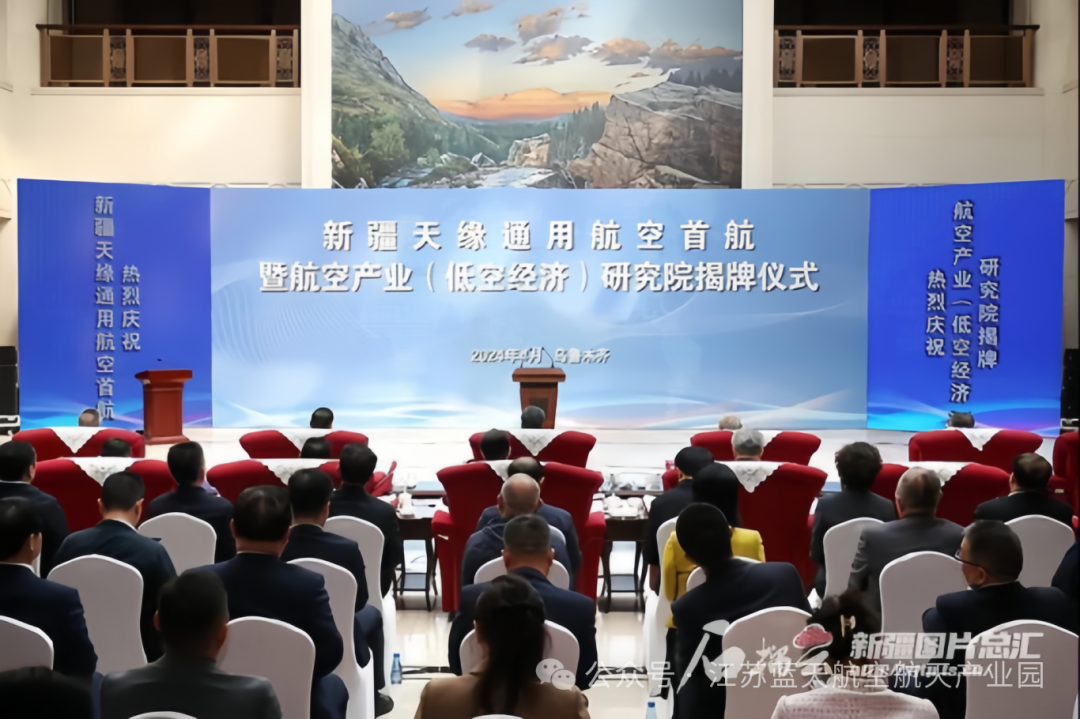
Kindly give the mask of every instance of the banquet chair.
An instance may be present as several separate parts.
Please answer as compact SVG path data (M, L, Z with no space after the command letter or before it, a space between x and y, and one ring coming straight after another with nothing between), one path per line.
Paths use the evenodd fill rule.
M558 624L545 620L545 627L546 638L545 643L544 659L554 659L560 662L563 667L576 674L577 670L580 651L578 641L571 632ZM479 667L483 659L483 652L477 639L475 630L471 630L462 641L459 651L462 671L462 675L468 674Z
M97 502L101 494L101 484L105 477L99 481L91 476L71 458L59 458L38 463L33 484L39 489L57 499L65 514L69 530L73 532L97 525L101 518ZM145 491L144 507L155 498L175 488L176 484L168 470L166 463L159 460L118 460L117 470L126 464L128 469L143 478Z
M772 672L775 661L770 665L768 658L760 658L759 652L763 647L790 648L793 640L805 627L810 614L801 610L784 607L775 607L757 611L732 623L724 633L722 643L726 660L730 651L738 650L744 657L747 665L761 664L763 675L771 674L777 678L781 675ZM791 686L784 686L784 682L765 680L763 686L757 686L755 682L737 681L737 675L730 677L726 692L726 702L724 716L728 719L770 719L780 697L808 691L807 683L797 676ZM789 671L798 672L793 666L789 665Z
M658 595L647 591L644 616L644 653L646 665L650 667L659 666L665 663L667 623L672 618L671 602L668 598L662 571ZM677 517L663 523L659 528L655 540L658 546L659 556L663 557L664 549L671 535L675 531ZM657 673L650 670L648 677L648 695L652 697L659 696L662 688L662 677ZM653 541L653 537L646 540Z
M879 471L871 488L872 492L892 502L895 502L895 492L901 476L907 471L908 467L904 465L889 463L884 463Z
M0 673L30 667L44 667L49 669L53 668L54 650L52 640L39 628L11 618L0 616Z
M1080 452L1077 445L1080 440L1080 432L1074 430L1059 435L1055 441L1052 455L1054 474L1063 479L1073 508L1074 515L1080 514L1080 488L1078 484L1080 477Z
M555 462L578 467L586 467L589 455L596 444L596 438L589 434L576 431L565 431L556 435L547 446L534 456L512 433L506 432L510 445L510 460L522 457L534 457L542 462ZM483 460L480 449L480 442L484 433L476 433L470 436L469 441L474 460Z
M1021 542L1023 558L1023 568L1019 577L1020 583L1026 587L1048 587L1065 554L1071 547L1075 540L1073 531L1071 527L1048 517L1034 515L1017 518L1006 523L1016 534Z
M1076 634L1045 622L1030 620L1018 620L1003 624L974 637L966 649L965 661L968 666L979 667L978 674L966 672L966 719L1014 719L1018 717L1075 717L1078 665L1078 638ZM1006 640L1025 634L1029 654L1038 657L1038 690L1022 684L1019 679L1030 659L1020 658L1001 658L1001 653L991 648L988 641L991 635L1005 635ZM1007 675L1012 677L1011 685L1002 686ZM1002 646L1000 638L993 646Z
M188 514L175 512L160 515L144 522L138 528L138 533L143 536L158 540L166 550L178 575L190 569L214 564L217 535L212 526L203 520Z
M881 633L918 633L922 631L922 615L926 610L935 606L937 598L944 594L966 590L968 586L961 570L961 563L952 557L932 551L921 551L909 554L889 562L882 571L880 577L881 619Z
M474 575L474 583L478 584L492 581L495 577L507 575L507 571L503 559L499 557L483 564ZM561 562L554 560L547 576L548 581L554 586L561 589L569 590L569 572Z
M309 719L312 683L315 659L315 645L306 633L286 623L277 620L255 617L244 617L229 621L226 641L218 657L218 668L226 673L261 677L267 679L273 687L281 709L283 719Z
M12 436L12 441L26 442L34 446L38 462L65 457L88 457L99 456L101 448L105 441L114 438L122 439L132 446L132 456L139 458L145 457L145 444L143 436L133 431L107 428L99 429L77 450L73 450L50 428L41 428L21 431Z
M761 461L808 465L810 460L821 444L820 438L807 433L791 431L782 431L773 437L764 448ZM692 436L690 440L691 446L699 446L708 449L717 461L734 461L734 453L732 445L732 432L727 430L700 433Z
M360 444L368 447L369 441L367 436L361 433L343 430L333 430L324 437L329 441L331 448L331 457L338 460L344 447L350 444Z
M143 435L133 431L109 428L103 428L94 434L73 456L80 457L93 457L100 456L102 445L111 439L120 439L131 445L132 457L139 458L145 458L145 440Z
M256 431L244 434L240 439L241 446L251 459L291 459L300 457L301 449L280 431L275 429ZM332 459L339 459L342 450L347 444L356 443L368 445L368 438L360 433L338 430L315 435L325 437L330 444Z
M870 518L855 518L835 525L826 532L823 539L826 575L825 597L838 595L847 589L852 565L862 532L866 528L883 524L881 520Z
M909 461L948 461L971 462L999 468L1004 471L1011 472L1014 458L1020 454L1035 452L1042 446L1042 439L1039 435L1025 431L1001 429L979 451L962 432L954 430L938 430L917 433L909 441Z
M175 712L167 712L156 711L153 712L141 714L131 718L132 719L196 719L196 718L186 714Z
M979 504L998 497L1006 496L1009 492L1009 473L995 467L973 464L969 464L958 471L943 485L941 500L937 510L937 516L963 526L967 526L973 521L974 511Z
M102 674L142 667L147 663L140 634L140 619L144 579L134 567L111 558L99 555L89 555L70 560L55 567L48 576L49 580L78 590L83 607L89 637L97 654L97 671Z
M578 537L582 558L582 564L576 578L576 591L596 601L597 578L606 535L606 519L603 511L591 512L593 497L603 483L603 476L599 472L557 462L549 462L544 465L544 479L541 485L541 499L544 503L566 510L572 517Z
M221 464L210 468L207 473L207 480L219 493L222 497L235 504L241 492L245 489L256 486L271 485L282 486L282 481L262 463L256 460L248 459Z

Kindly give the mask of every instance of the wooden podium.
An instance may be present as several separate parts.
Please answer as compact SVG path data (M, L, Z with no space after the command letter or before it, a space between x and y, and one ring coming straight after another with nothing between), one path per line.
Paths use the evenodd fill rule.
M182 434L183 420L183 384L192 378L192 370L149 370L134 375L142 382L144 395L144 438L146 444L173 444L188 441Z
M537 406L545 412L545 421L542 427L548 429L554 429L558 394L558 383L565 382L565 372L557 368L519 368L513 372L512 379L520 384L521 406L523 410L529 406Z

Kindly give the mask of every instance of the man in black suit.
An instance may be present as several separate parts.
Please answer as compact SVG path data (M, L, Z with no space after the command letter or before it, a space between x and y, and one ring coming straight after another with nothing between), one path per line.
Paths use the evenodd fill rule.
M376 607L367 605L369 595L363 558L358 544L347 538L323 530L329 514L329 501L333 491L332 481L326 473L318 469L303 469L293 474L287 483L293 514L293 525L290 531L288 543L280 556L283 561L305 558L321 559L349 571L358 584L355 605L354 642L357 661L363 668L374 658L375 690L384 689L383 630L381 613ZM394 707L390 697L376 693L376 716L388 713Z
M814 587L819 597L824 598L826 577L824 537L828 530L844 522L858 518L871 518L886 522L897 519L894 503L870 491L883 463L877 448L867 442L855 442L840 449L834 459L841 483L841 492L824 494L818 500L814 516L810 553L811 558L817 566Z
M1026 588L1017 581L1023 567L1022 546L1016 534L1005 524L992 520L979 520L966 528L958 555L969 590L939 596L934 607L923 614L923 629L925 633L943 633L947 636L970 633L972 637L1005 623L1018 620L1035 620L1050 623L1070 631L1076 632L1076 617L1066 596L1059 589L1042 587ZM955 687L940 681L927 684L919 693L932 701L942 719L964 719L966 707L966 689L962 676ZM964 653L961 649L951 658L941 660L958 667L964 663Z
M933 551L952 556L959 548L964 529L952 522L935 517L941 494L941 482L935 471L916 467L906 471L899 480L895 495L900 519L863 530L853 562L848 587L864 592L864 602L876 613L881 613L880 584L880 573L891 561L918 551Z
M54 650L53 669L63 674L89 681L95 670L97 657L88 635L82 604L77 590L40 578L33 573L32 564L41 551L42 536L40 520L32 504L25 498L0 499L0 615L40 628L52 641Z
M323 577L306 569L282 561L280 557L288 542L292 513L285 487L266 485L246 488L237 499L232 526L238 554L226 562L188 571L208 571L220 577L227 591L229 616L234 619L251 616L279 620L304 631L313 641L316 652L313 675L311 711L312 719L344 718L348 694L340 678L332 674L341 661L343 654L343 643L334 621Z
M66 719L91 719L94 715L94 705L91 687L85 682L68 677L57 671L38 666L19 669L0 673L0 704L3 708L3 719L41 719L59 717Z
M30 500L39 516L42 528L41 575L45 576L56 564L54 556L69 532L64 512L55 498L32 486L32 482L36 471L36 454L32 445L25 442L11 441L0 445L0 499L15 497L22 497Z
M365 483L371 478L377 464L377 457L373 451L361 444L349 444L344 447L340 456L339 469L342 479L342 485L332 496L330 502L330 517L341 516L352 516L369 522L379 528L383 534L384 540L381 568L380 594L385 597L394 584L397 567L404 563L403 542L396 510L387 503L369 495L365 489ZM376 591L375 587L367 591Z
M726 696L723 684L713 686L702 666L702 656L713 661L722 653L722 636L706 629L706 625L723 620L730 623L763 609L777 607L788 607L810 611L798 572L792 565L780 562L750 563L733 557L730 542L731 529L722 512L711 504L690 504L679 515L676 527L678 540L686 555L704 571L706 579L703 584L689 591L671 605L677 635L675 670L676 705L675 716L679 719L690 719L723 717Z
M332 430L334 416L333 412L328 408L322 407L313 411L309 424L310 428L319 429Z
M84 556L101 555L127 564L139 571L143 580L143 592L140 625L143 646L148 661L156 661L163 653L160 635L152 622L159 592L165 583L177 575L167 551L158 541L139 535L135 528L142 512L145 489L142 479L136 474L126 471L111 475L105 480L98 502L102 520L94 527L71 534L64 541L56 555L56 565Z
M649 567L649 581L652 591L658 594L660 582L660 556L662 548L657 546L657 537L660 527L666 522L676 518L683 509L693 502L691 480L698 470L713 463L714 459L711 453L705 447L685 447L677 453L674 461L678 474L678 483L670 489L664 492L654 500L649 510L647 539L644 543L643 560Z
M517 575L529 582L537 591L543 600L546 619L563 627L574 635L579 645L579 661L576 670L576 684L582 690L587 689L595 678L597 671L597 652L595 634L595 605L590 599L572 591L557 588L548 581L547 576L554 559L549 526L539 515L528 514L513 518L505 526L502 557L508 573ZM449 665L454 674L461 675L460 644L473 626L476 602L490 582L462 587L458 614L451 627L449 639Z
M1006 496L989 500L978 505L974 513L974 519L990 519L1007 522L1020 517L1035 515L1049 517L1072 527L1072 507L1055 499L1048 491L1048 484L1054 472L1049 461L1037 454L1029 453L1015 456L1013 463L1013 471L1010 477L1010 493Z
M141 668L111 673L104 680L101 691L101 719L122 719L153 712L175 712L203 719L281 719L282 713L272 685L264 678L226 674L216 667L216 659L226 641L229 616L225 589L217 575L197 571L172 580L162 589L155 621L164 640L165 653L162 658Z
M171 447L166 458L171 475L178 485L175 490L159 496L150 502L146 515L146 520L168 513L181 513L190 515L209 523L216 533L215 562L223 562L233 557L237 551L230 527L233 513L233 506L228 500L210 493L204 487L206 468L203 450L197 442L184 442Z

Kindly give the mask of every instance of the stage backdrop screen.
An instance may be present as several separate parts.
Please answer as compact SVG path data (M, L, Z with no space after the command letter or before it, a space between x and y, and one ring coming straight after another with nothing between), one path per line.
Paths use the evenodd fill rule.
M724 412L736 412L764 427L789 428L864 427L866 378L867 242L869 191L614 191L431 190L426 192L215 189L212 194L212 316L215 426L247 427L304 424L315 406L332 406L344 427L480 427L512 425L521 409L511 374L518 366L557 366L567 371L557 408L560 427L708 427Z

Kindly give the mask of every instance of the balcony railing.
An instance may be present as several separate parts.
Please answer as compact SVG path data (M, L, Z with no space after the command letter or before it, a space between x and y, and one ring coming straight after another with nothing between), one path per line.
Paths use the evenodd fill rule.
M854 27L850 26L776 26L774 33L774 87L852 86L859 87L933 86L948 87L998 86L1003 87L1033 87L1033 41L1038 26L978 27L930 26Z
M191 26L187 27L136 25L38 25L41 45L41 83L42 87L101 86L107 87L158 86L226 86L299 87L299 27L294 25L268 26Z

